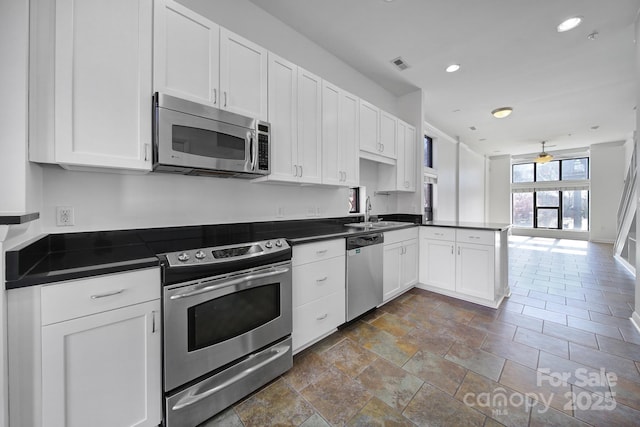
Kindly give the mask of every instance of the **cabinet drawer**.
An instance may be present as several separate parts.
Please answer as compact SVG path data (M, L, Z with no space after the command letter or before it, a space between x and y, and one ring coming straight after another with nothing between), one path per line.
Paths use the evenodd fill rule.
M418 238L419 227L416 227L398 230L384 232L384 243L385 245Z
M456 232L456 241L463 243L473 243L487 245L495 245L495 232L487 230L460 229L459 229Z
M440 240L455 241L456 229L452 228L440 227L422 227L421 232L421 236L429 239Z
M345 239L341 238L342 239L337 239L299 245L293 246L292 265L294 266L327 259L339 256L344 256L346 251Z
M325 260L293 267L293 307L298 307L320 298L336 292L345 290L345 255Z
M104 275L93 278L77 280L43 286L41 290L41 315L42 325L50 324L110 310L150 300L159 299L161 294L160 273L160 268L153 268L123 273Z
M293 309L293 345L294 351L304 345L320 337L345 322L345 292L343 290L311 302L299 307Z

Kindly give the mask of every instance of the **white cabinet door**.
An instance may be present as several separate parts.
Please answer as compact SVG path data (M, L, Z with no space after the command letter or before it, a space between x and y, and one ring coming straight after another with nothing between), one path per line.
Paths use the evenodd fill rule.
M386 301L399 293L401 289L400 277L401 265L401 254L403 250L402 243L401 242L393 244L384 245L383 258L383 301Z
M396 117L384 111L380 111L379 122L379 141L380 143L378 148L379 154L383 155L383 156L395 159L397 155L397 151L396 147L397 143L396 139L397 137L397 123L398 121Z
M155 3L154 18L154 91L167 94L200 103L219 107L219 42L220 26L172 0L160 0Z
M418 239L403 241L402 245L400 287L402 291L414 285L418 282Z
M246 116L258 118L267 121L267 50L258 45L235 34L224 28L220 28L220 84L222 108Z
M421 239L420 255L421 259L420 266L420 281L427 285L433 286L452 291L456 291L456 268L455 243L454 241L423 239Z
M107 2L96 0L57 0L55 14L55 66L54 91L55 153L53 162L69 166L88 166L149 171L151 166L152 22L152 0L116 0Z
M340 137L341 135L339 122L341 118L340 112L341 94L341 89L325 81L322 87L322 144L323 156L322 160L323 180L323 184L336 185L342 185L343 177L343 172L340 166L341 149L340 144Z
M340 163L340 168L342 172L342 184L350 187L359 186L359 151L360 147L359 142L359 98L343 90L340 97L339 135Z
M494 299L494 246L463 243L457 243L457 250L456 273L456 291L462 293L472 296L490 300Z
M359 105L360 121L359 128L360 150L378 154L380 153L379 144L380 140L379 133L379 122L380 110L375 106L363 100L360 100Z
M400 121L398 123L398 139L397 180L398 178L397 186L398 190L414 192L416 188L416 129L412 126ZM405 128L401 133L400 129L401 127Z
M42 419L44 427L125 426L157 426L161 421L161 374L160 301L156 300L49 325L42 328Z
M267 178L271 180L297 182L299 173L297 143L297 92L298 88L297 81L297 65L270 53L269 58L269 78L268 82L269 94L269 121L271 125L271 173Z
M298 164L300 165L300 182L307 183L322 183L322 80L317 76L301 68L298 68L297 79L298 84L297 123Z

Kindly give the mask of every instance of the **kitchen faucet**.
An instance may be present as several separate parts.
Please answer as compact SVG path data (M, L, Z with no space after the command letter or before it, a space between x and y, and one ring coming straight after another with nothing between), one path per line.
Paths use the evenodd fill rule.
M370 216L370 212L372 208L372 206L370 200L370 196L367 196L366 199L365 203L364 222L369 222Z

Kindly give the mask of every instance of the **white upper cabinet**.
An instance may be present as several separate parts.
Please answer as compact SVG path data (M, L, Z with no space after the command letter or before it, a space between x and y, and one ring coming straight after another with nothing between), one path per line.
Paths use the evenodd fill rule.
M248 40L241 37L171 0L158 0L156 4L154 38L154 91L168 94L267 121L267 50Z
M357 186L359 179L358 143L359 137L358 133L359 111L359 99L353 95L325 81L322 90L322 129L323 151L323 184L350 186Z
M266 121L267 117L267 50L221 27L220 34L220 85L221 97L220 102L223 109L247 116L261 119Z
M36 6L39 12L33 16L31 49L32 59L30 90L30 161L56 163L68 168L87 167L149 171L151 167L151 135L152 15L152 0L116 0L108 2L93 0L80 1L58 0L54 5L40 1Z
M406 123L401 120L397 120L397 160L395 165L380 165L378 172L379 173L378 180L379 190L384 191L401 191L414 192L416 189L416 164L417 160L416 155L416 131L414 127Z
M218 107L220 98L219 81L219 61L220 27L214 23L175 2L165 0L156 2L156 9L154 13L154 79L155 91L213 106Z
M360 115L359 135L360 139L360 150L371 153L379 154L380 150L379 149L380 140L379 133L380 110L375 106L361 99L359 103Z
M360 118L359 133L360 157L381 163L394 164L397 156L397 127L398 119L394 116L363 100L360 100Z
M382 110L380 111L379 132L379 146L378 148L380 155L390 158L395 159L397 155L396 150L397 127L398 119L394 116Z
M321 172L322 158L321 121L322 106L321 91L322 79L282 58L270 53L268 62L269 71L268 75L269 111L268 119L271 124L271 175L257 180L266 181L304 183L320 183L322 178Z

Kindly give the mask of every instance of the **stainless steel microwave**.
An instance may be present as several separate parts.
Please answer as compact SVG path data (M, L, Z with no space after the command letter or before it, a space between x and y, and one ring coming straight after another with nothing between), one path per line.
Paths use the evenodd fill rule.
M251 178L270 174L270 124L262 121L194 102L155 92L153 119L154 133L153 156L153 171L198 175Z

